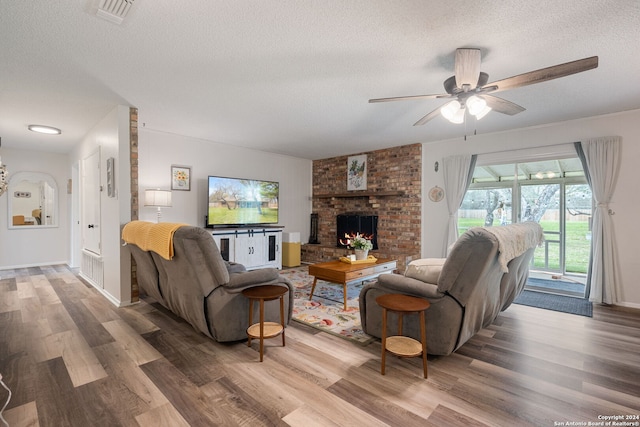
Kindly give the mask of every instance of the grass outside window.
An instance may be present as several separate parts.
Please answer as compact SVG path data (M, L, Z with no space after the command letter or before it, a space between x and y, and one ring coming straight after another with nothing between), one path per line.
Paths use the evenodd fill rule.
M590 254L590 241L591 233L589 229L589 225L587 221L567 221L565 226L566 232L566 241L565 265L566 273L587 274L588 262ZM549 243L549 250L548 269L555 270L559 269L559 243ZM458 218L458 224L459 236L468 229L474 227L484 226L484 220L471 218ZM536 249L534 256L534 268L545 269L545 250L543 246ZM540 224L545 232L559 232L559 223L552 221L541 221ZM552 235L548 236L544 236L550 240L556 240L556 236Z

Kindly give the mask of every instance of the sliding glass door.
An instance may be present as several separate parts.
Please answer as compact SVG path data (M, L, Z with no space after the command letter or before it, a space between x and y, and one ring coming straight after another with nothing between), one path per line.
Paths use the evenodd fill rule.
M558 292L578 296L584 293L584 287L566 286L562 281L584 283L589 261L590 235L592 208L592 199L579 158L570 158L495 165L481 165L476 167L472 183L466 194L459 212L459 234L474 226L497 226L515 222L533 221L540 223L544 231L545 242L536 250L531 268L532 277L544 277L548 279L544 286L553 286L553 280L558 281Z
M522 222L529 221L540 223L544 232L544 242L542 246L537 248L534 257L534 268L541 271L563 274L564 270L565 236L563 224L561 188L561 184L557 183L538 184L534 183L519 184L520 201L520 217Z
M567 184L565 187L565 195L564 218L566 238L565 263L565 272L568 274L575 274L586 275L588 271L588 265L590 256L592 216L593 199L591 190L588 184Z

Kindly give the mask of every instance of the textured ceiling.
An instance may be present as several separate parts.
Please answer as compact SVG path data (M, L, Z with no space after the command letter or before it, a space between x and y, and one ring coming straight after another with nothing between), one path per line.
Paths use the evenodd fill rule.
M122 26L95 17L96 0L66 1L35 0L23 1L0 0L0 134L2 146L64 153L80 141L90 128L117 104L138 107L140 127L309 159L323 158L393 146L461 137L465 134L493 132L640 108L640 3L636 0L443 1L359 0L252 0L192 0L188 1L136 0ZM473 47L482 49L482 69L492 81L529 71L595 55L599 56L599 68L548 82L502 92L500 96L527 108L515 117L492 112L482 120L454 126L439 117L423 126L411 126L422 116L445 102L437 99L368 104L368 98L443 93L442 81L453 74L453 56L457 47ZM64 130L61 136L41 136L26 130L29 123L53 125Z

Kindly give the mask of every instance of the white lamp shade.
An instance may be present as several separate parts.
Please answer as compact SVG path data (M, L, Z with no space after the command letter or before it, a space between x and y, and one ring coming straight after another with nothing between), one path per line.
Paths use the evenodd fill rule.
M145 192L145 197L144 206L163 207L172 207L171 191L167 190L151 189L146 189Z
M485 108L475 115L476 119L479 120L483 118L486 115L492 110L492 108L488 106L485 106Z
M461 105L457 100L453 100L442 107L440 111L441 111L442 116L446 118L447 120L452 121L452 120L456 113L460 110L461 106Z
M452 123L456 124L460 124L464 122L465 114L465 108L460 108L454 115L450 120Z
M484 99L474 95L468 98L466 102L466 106L470 114L476 116L483 111L487 104Z

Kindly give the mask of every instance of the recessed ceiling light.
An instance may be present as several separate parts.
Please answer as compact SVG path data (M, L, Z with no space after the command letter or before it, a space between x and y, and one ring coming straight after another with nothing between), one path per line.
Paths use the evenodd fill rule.
M61 134L61 130L60 129L49 126L41 125L29 125L28 128L31 131L41 133L54 135Z

